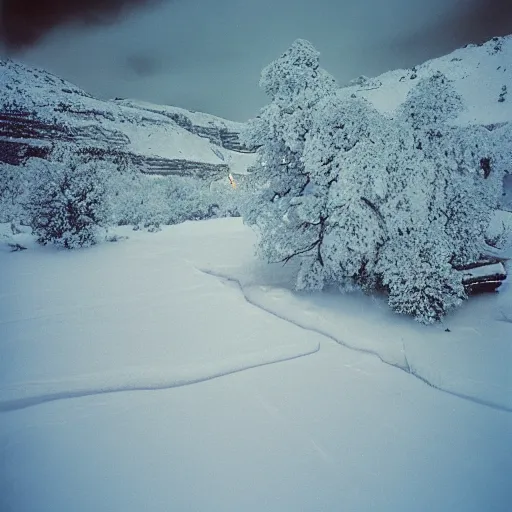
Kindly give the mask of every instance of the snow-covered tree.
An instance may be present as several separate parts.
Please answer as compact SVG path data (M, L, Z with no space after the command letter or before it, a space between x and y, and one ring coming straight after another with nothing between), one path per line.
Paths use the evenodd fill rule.
M321 102L305 147L304 161L312 181L323 189L324 205L322 220L324 226L323 237L319 245L319 258L308 267L302 263L298 285L314 283L333 282L340 285L355 284L367 290L384 287L389 293L389 304L396 311L411 314L423 322L438 320L451 308L459 304L465 295L460 275L451 267L452 243L444 227L446 220L442 214L445 188L438 185L444 169L419 152L409 126L399 121L384 117L365 101L339 98L333 95Z
M344 99L336 95L329 95L320 101L314 114L311 128L306 139L303 160L310 183L311 191L305 201L309 207L310 223L317 226L317 253L310 252L306 257L316 259L316 264L303 262L297 283L299 288L307 287L310 282L321 283L335 283L344 287L355 283L367 289L375 286L375 266L380 249L385 237L385 223L379 208L387 194L386 155L392 151L394 138L390 121L378 112L365 100ZM310 272L309 267L322 274L314 279L305 278L305 272Z
M502 187L503 172L495 164L496 156L500 151L493 144L491 131L481 126L456 127L446 122L456 118L464 107L461 99L445 76L437 72L433 77L422 80L410 92L404 104L400 107L398 120L413 128L414 154L410 156L416 162L415 169L424 169L426 164L434 166L435 172L421 186L429 188L432 201L429 205L429 222L436 222L440 217L444 224L444 231L450 240L450 263L457 265L468 263L478 258L482 251L486 231L492 212L496 207Z
M409 146L409 151L405 148L388 161L388 184L392 192L382 205L380 211L386 222L386 239L379 253L376 271L382 283L389 293L389 305L398 312L411 314L424 323L439 320L450 309L460 304L465 295L461 275L452 266L453 243L446 231L446 218L442 212L445 205L445 187L440 184L439 168L430 160L420 158L415 149Z
M31 225L40 243L45 244L50 242L68 249L92 245L97 242L100 227L105 225L108 220L108 209L105 195L104 174L97 163L73 159L63 163L57 162L51 163L40 160L33 178L28 207L31 219Z
M306 136L311 127L313 113L319 100L326 95L335 93L336 87L334 79L319 67L319 54L307 40L297 40L282 56L264 69L261 76L260 85L273 101L261 111L258 117L250 122L244 135L247 146L258 147L258 162L250 180L255 190L242 210L245 222L258 228L260 235L259 253L269 261L287 261L296 255L304 254L317 246L318 227L304 222L303 216L308 216L306 202L311 189L310 182L302 160Z
M439 320L448 310L459 305L465 297L461 274L454 267L476 261L480 256L484 247L486 230L499 196L502 179L501 173L493 166L493 148L489 131L482 127L457 127L446 122L456 118L463 108L462 101L446 78L439 73L420 82L409 94L405 103L399 108L396 122L405 144L402 150L395 153L388 162L388 180L393 193L383 205L382 214L387 220L387 240L379 257L378 270L390 294L390 305L398 311L410 313L423 322Z
M461 129L451 128L446 135L444 155L448 154L452 171L444 176L446 204L442 211L446 218L446 232L452 242L452 257L451 262L455 265L462 265L476 261L482 252L485 244L485 234L493 212L497 208L503 182L503 174L495 164L495 154L491 139L492 134L483 127L476 126Z
M320 289L329 283L346 288L356 285L368 290L382 287L388 291L390 306L397 311L413 315L422 322L436 321L465 298L462 275L453 267L479 258L490 214L496 206L503 173L494 166L496 147L486 128L450 126L464 107L461 99L447 79L440 73L420 82L410 93L393 118L380 114L365 100L343 97L336 89L334 82L318 65L318 52L306 41L296 41L289 51L263 71L261 83L272 101L249 126L246 136L251 145L258 147L259 161L249 181L255 190L243 210L244 220L260 232L259 254L270 261L298 260L297 289Z

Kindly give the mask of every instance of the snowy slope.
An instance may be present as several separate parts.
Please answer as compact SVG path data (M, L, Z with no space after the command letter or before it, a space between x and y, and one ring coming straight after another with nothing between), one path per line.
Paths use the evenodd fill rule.
M244 172L254 159L252 154L236 152L230 148L236 147L240 125L211 116L180 110L180 117L189 120L189 124L178 123L166 114L166 108L153 105L114 101L103 101L92 97L72 84L49 73L8 60L0 62L0 143L10 147L15 143L47 146L49 140L67 142L72 141L76 144L111 152L116 151L129 155L138 161L149 162L150 172L152 159L160 160L158 170L165 168L161 161L177 161L175 167L179 169L178 162L193 162L209 164L205 171L214 173L217 167L219 174L225 174L226 169L236 172ZM224 139L210 138L194 129L196 122L209 127L211 131L225 134Z
M423 78L427 78L440 71L451 81L456 90L462 97L466 108L454 122L459 125L472 124L488 125L512 121L512 81L512 35L501 38L495 38L482 45L469 45L444 56L426 62L411 69L400 69L388 72L374 78L360 78L350 85L342 89L341 94L347 96L355 95L366 98L381 112L392 113L406 98L408 92ZM504 100L499 102L502 92ZM504 86L507 92L502 91Z
M423 326L395 315L377 301L361 296L302 295L291 292L287 267L260 264L253 256L254 235L238 218L179 224L153 234L117 229L131 238L74 252L36 246L26 233L15 237L30 248L20 253L0 252L0 450L3 468L0 480L0 510L22 512L45 510L83 512L192 510L213 512L252 511L344 510L505 512L510 509L512 464L510 381L512 325L497 316L512 314L510 289L490 300L472 301L446 319L446 326Z
M188 119L192 125L204 127L211 127L216 128L223 127L234 132L240 132L243 127L243 123L228 120L209 114L185 109L178 107L166 105L156 105L146 101L129 99L115 99L115 103L125 106L150 111L154 111L170 117L178 116L182 116Z

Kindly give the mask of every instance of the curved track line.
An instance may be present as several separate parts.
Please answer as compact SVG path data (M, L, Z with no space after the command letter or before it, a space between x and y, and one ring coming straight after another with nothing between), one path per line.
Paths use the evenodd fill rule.
M512 407L503 406L498 403L440 387L421 375L414 369L410 365L405 355L405 365L403 366L386 361L378 352L372 350L350 345L343 341L336 338L332 335L319 329L302 324L298 321L282 316L254 301L248 296L243 286L238 279L209 270L199 268L195 267L201 272L221 280L228 281L237 285L248 303L274 316L290 323L305 330L321 335L348 349L367 354L377 357L382 363L398 369L416 378L430 387L439 391L461 399L466 400L475 404L487 407L504 412L512 413Z
M65 380L22 383L15 387L5 388L0 391L0 412L13 411L53 401L103 394L129 391L158 390L185 386L210 380L254 368L291 360L309 355L317 352L321 346L317 343L309 343L309 348L302 348L295 345L287 345L234 357L224 360L206 364L186 366L174 371L163 369L159 370L144 368L135 368L115 373L102 373L85 375Z

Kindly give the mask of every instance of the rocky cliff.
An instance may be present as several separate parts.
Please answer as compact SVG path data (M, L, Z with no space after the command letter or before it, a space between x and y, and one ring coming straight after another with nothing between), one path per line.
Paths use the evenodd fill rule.
M254 159L252 152L241 144L238 136L243 125L207 115L182 109L126 100L105 101L94 98L74 85L49 73L8 60L0 61L0 162L18 165L33 156L51 159L52 152L61 145L72 145L76 151L104 158L120 159L131 164L145 174L190 176L206 180L214 180L230 173L243 174Z

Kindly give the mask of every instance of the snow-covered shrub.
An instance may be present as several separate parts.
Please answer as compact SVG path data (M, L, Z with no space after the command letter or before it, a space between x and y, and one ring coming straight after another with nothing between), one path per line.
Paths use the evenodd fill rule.
M391 251L394 259L390 259L387 253L393 244L387 244L383 249L382 259L390 262L383 276L383 284L387 286L389 291L388 301L391 308L397 312L411 315L423 323L430 323L441 320L444 315L451 309L459 306L466 297L460 274L449 263L449 254L445 253L438 245L438 240L426 233L419 237L417 232L414 236L400 237L400 258L395 260L397 253L395 249Z
M188 220L205 219L216 215L218 209L215 194L210 193L207 183L193 178L174 176L148 176L134 170L133 172L113 173L108 182L109 197L112 213L112 223L123 225L130 224L147 226L145 227L174 224Z
M16 166L5 163L0 163L0 223L10 222L26 224L28 220L24 206L27 200L28 180L27 178L30 171L25 165L21 166Z
M240 206L247 188L245 176L237 176L235 178L235 188L233 188L228 178L224 177L222 179L213 181L209 187L208 197L211 204L215 206L216 215L220 217L236 217L240 216Z
M189 220L202 220L216 216L218 209L218 205L215 200L209 189L209 183L194 178L184 177L172 177L162 183L163 192L170 209L166 224L173 224Z
M398 112L400 116L416 129L425 127L431 125L439 125L458 116L463 108L463 102L461 97L456 92L450 82L444 74L438 72L427 78L420 80L416 86L410 91L404 103L399 107Z
M37 236L40 243L45 244L50 242L68 249L92 245L97 242L100 228L108 222L108 213L104 182L104 174L97 163L77 160L71 160L65 163L56 162L52 163L41 161L36 171L31 177L32 181L28 207L33 231Z

